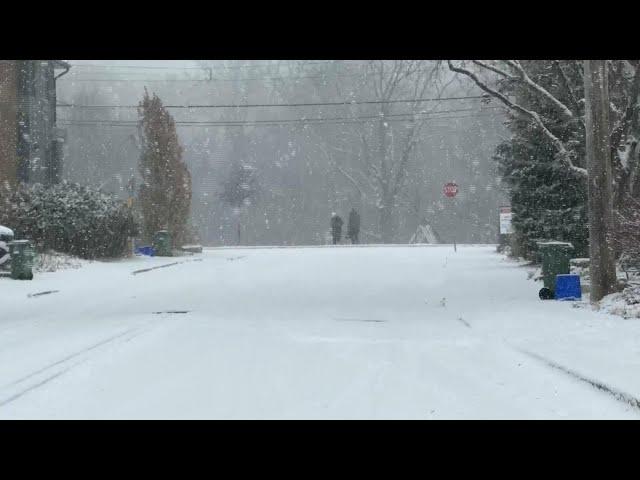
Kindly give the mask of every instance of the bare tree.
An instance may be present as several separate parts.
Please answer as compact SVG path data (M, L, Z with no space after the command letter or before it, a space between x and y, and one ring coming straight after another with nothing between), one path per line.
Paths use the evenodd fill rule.
M238 218L237 223L237 237L238 245L241 245L241 216L243 207L247 207L251 205L252 201L257 194L257 180L254 170L252 166L236 162L232 167L231 171L223 186L223 189L220 196L223 201L233 207Z
M364 97L373 98L374 110L369 106L350 106L350 118L367 120L347 123L339 136L321 136L317 134L319 148L332 167L355 188L361 200L375 205L379 214L378 224L380 237L383 243L393 242L395 230L393 215L400 197L407 185L407 173L428 114L437 110L439 103L434 101L428 108L423 108L425 95L435 95L436 99L442 95L449 84L441 85L438 65L432 62L403 60L387 61L367 61L362 67L362 75L355 81L336 80L336 89L339 96L348 90L362 92ZM401 126L395 126L397 118L404 120ZM404 101L396 103L400 98Z

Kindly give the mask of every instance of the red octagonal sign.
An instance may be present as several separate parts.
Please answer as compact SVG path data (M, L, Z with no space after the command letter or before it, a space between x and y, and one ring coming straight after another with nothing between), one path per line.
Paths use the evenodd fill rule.
M449 182L444 185L443 190L444 195L448 197L455 197L458 192L458 185L454 182Z

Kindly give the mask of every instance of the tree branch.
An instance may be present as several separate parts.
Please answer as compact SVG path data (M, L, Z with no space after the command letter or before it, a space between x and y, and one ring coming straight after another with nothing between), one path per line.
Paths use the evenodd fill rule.
M518 60L505 60L505 62L514 68L519 74L523 82L531 89L539 93L548 100L569 120L573 120L574 116L570 109L549 92L543 87L537 83L532 81Z
M587 172L585 168L579 167L573 164L569 153L566 149L562 141L555 136L546 126L538 114L510 101L506 96L489 87L472 72L464 68L454 66L449 59L448 64L451 71L462 74L472 79L476 84L480 88L492 96L498 99L508 107L513 110L530 118L541 130L544 134L552 143L558 152L560 160L569 168L575 172L585 177L587 176Z
M494 72L495 73L504 77L511 80L516 80L516 77L514 77L508 73L496 67L478 60L472 60L473 63L481 67Z
M417 125L414 123L409 133L408 133L404 148L402 153L401 160L397 168L393 187L391 192L393 197L397 195L399 191L405 175L408 161L412 150L416 143L415 136Z
M636 64L632 82L628 96L628 100L623 114L615 124L611 134L611 148L615 151L619 148L622 138L626 136L631 121L638 103L638 97L640 93L640 64Z
M571 87L570 82L559 61L554 59L553 64L557 70L560 75L560 78L564 87L573 106L579 119L580 123L585 130L586 128L584 120L580 114L581 109L577 98L576 98L572 88Z
M358 182L341 167L336 163L334 161L334 165L336 169L337 170L346 178L353 184L360 194L362 198L366 199L368 198L361 187Z

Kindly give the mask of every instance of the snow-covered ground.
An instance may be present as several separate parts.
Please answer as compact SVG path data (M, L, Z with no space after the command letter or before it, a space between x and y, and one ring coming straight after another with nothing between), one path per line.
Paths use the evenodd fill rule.
M397 247L246 249L213 249L192 257L150 258L84 263L82 268L37 274L33 281L0 280L0 418L415 418L432 419L455 418L640 418L640 322L592 311L587 305L538 300L539 285L528 279L528 269L500 255L490 246L445 246Z

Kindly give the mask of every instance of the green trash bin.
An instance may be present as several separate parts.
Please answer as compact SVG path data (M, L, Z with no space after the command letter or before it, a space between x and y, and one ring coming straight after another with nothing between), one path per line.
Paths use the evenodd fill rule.
M155 256L165 256L169 257L172 256L172 252L171 239L169 232L165 230L156 232L154 236L152 245L155 251Z
M35 256L35 251L32 244L29 240L16 240L8 243L11 259L11 278L22 280L33 280L33 268Z
M543 241L537 242L538 252L542 265L542 271L544 287L539 292L539 297L544 300L554 298L555 282L557 274L570 274L570 263L571 255L574 249L573 245L567 242L553 241Z

